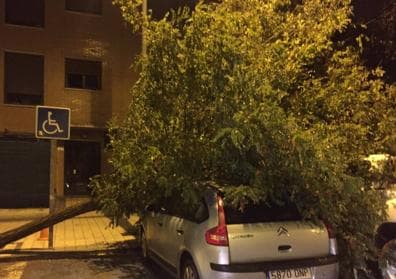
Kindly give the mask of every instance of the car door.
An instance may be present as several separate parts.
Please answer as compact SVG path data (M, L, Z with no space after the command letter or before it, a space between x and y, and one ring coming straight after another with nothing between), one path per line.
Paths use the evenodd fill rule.
M161 242L163 233L163 225L162 227L164 217L161 211L160 207L151 207L145 214L144 220L145 234L149 250L157 256L162 257L161 248L162 244Z
M183 245L184 241L184 226L185 220L181 216L169 215L164 216L164 224L163 231L164 231L162 243L163 245L163 253L166 260L172 267L176 267L178 259L178 253Z
M198 219L206 219L208 215L207 211L202 213L202 208L206 209L206 205L205 205L202 200L193 205L183 206L181 202L176 203L178 208L173 208L171 214L166 215L164 219L164 233L163 246L165 258L167 259L168 263L172 265L173 267L177 267L178 262L179 252L184 248L186 241L192 237L191 233L197 225L197 213L200 208L200 215Z

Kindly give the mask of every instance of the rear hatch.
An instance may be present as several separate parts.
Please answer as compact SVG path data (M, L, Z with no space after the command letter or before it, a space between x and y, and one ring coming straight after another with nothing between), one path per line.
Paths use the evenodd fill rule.
M237 263L255 262L270 261L278 261L309 258L324 256L329 255L329 241L327 229L324 225L316 225L310 222L301 221L301 217L295 206L291 205L282 206L272 205L251 205L246 207L243 212L231 208L225 207L225 212L229 243L230 257L230 263Z

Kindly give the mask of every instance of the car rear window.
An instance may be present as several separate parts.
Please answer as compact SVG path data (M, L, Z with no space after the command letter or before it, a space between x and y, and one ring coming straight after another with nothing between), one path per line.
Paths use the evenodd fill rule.
M227 206L224 207L225 211L226 221L227 224L238 224L257 223L272 222L291 221L295 221L302 220L302 218L298 211L296 206L293 204L278 205L276 204L248 204L243 211Z

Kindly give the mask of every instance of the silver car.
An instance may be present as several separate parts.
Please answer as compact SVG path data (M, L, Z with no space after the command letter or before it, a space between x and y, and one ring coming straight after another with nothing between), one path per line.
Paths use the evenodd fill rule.
M328 279L338 278L337 244L333 232L323 224L317 225L302 220L294 205L249 205L241 211L224 206L221 193L213 189L204 190L202 201L183 209L180 204L174 201L151 207L145 213L141 221L141 232L140 236L143 256L153 260L178 278L189 279L203 279L222 278L237 279Z

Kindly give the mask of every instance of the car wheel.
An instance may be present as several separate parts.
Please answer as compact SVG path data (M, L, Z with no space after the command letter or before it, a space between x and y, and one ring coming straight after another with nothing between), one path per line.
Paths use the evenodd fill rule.
M385 244L381 251L379 259L379 262L383 278L386 279L391 279L396 278L396 239L394 239Z
M181 279L199 279L199 276L196 268L192 260L188 258L184 261L181 272Z
M147 242L144 231L142 229L141 231L140 244L141 248L141 252L144 259L148 259L148 251Z

